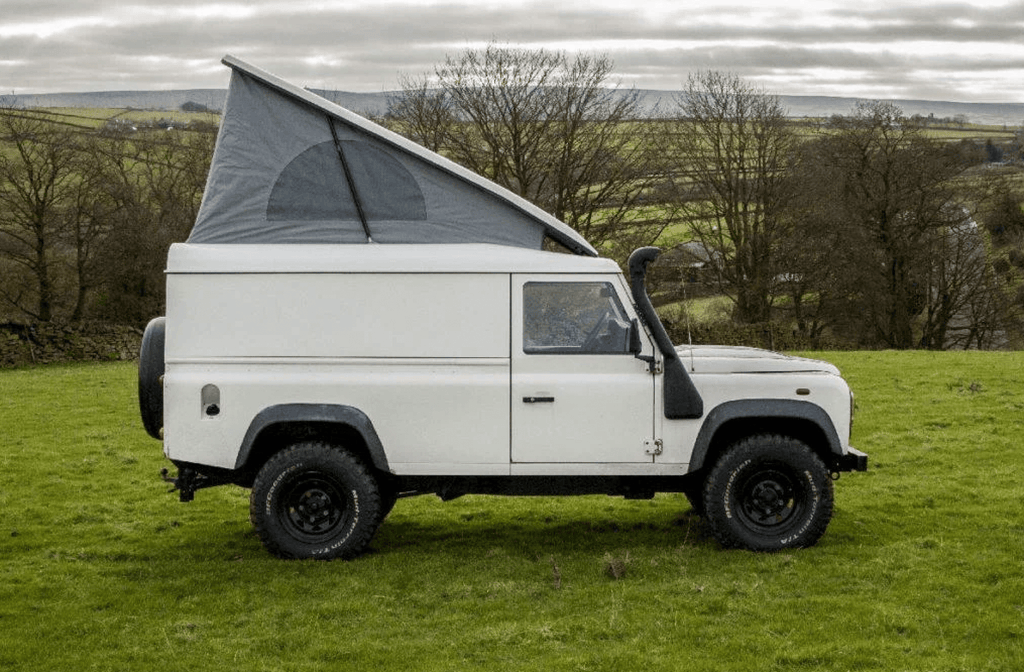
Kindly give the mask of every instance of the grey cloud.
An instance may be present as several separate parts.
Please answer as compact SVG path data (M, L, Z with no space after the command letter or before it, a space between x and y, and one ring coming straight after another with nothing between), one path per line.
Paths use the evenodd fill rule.
M109 2L105 3L101 0L76 0L72 3L60 0L5 0L3 4L3 24L7 25L39 22L51 20L55 17L78 16L90 16L109 6Z
M944 59L920 59L889 50L869 54L836 48L818 51L805 48L761 47L756 48L724 47L711 49L699 48L614 54L619 75L642 82L653 80L667 83L663 88L681 89L690 73L705 69L727 70L749 80L772 82L781 77L807 93L817 95L848 95L850 83L855 82L869 97L872 90L876 96L918 99L955 99L956 80L976 84L995 71L1024 71L1024 58L1009 58L988 62L975 62L952 55ZM993 90L988 99L1009 101L1016 92ZM792 90L780 90L778 86L768 86L769 92L782 95L798 93ZM942 75L930 77L925 73L942 70Z
M928 6L894 7L889 9L872 11L841 10L837 16L851 21L855 19L867 20L869 26L853 30L852 34L862 35L866 41L886 42L896 39L959 42L986 42L1019 44L1024 33L1024 2L1016 2L996 7L979 7L958 3L940 3ZM829 34L845 35L849 33L839 28Z
M934 61L925 61L891 51L867 53L842 48L816 49L796 47L763 46L746 48L737 46L679 49L633 53L614 54L618 71L627 72L642 69L653 71L680 70L684 79L686 73L695 69L725 69L739 73L764 73L781 70L803 70L826 68L842 71L873 72L906 70L934 67ZM974 64L958 59L951 59L943 67L987 69L988 64ZM1020 66L1011 60L1004 62L1005 67Z
M653 24L629 9L617 12L556 8L553 3L537 3L526 9L478 8L449 4L423 7L334 10L267 16L261 13L235 20L169 18L181 14L126 13L119 25L84 26L55 34L44 40L26 35L0 39L0 93L14 89L41 91L224 87L228 71L219 65L220 57L229 52L303 85L370 91L396 86L399 73L418 75L469 43L493 40L535 45L559 42L593 42L596 51L608 51L622 79L635 77L642 86L677 89L690 71L705 68L730 70L745 77L791 77L796 85L817 90L832 83L807 77L812 69L829 68L857 74L866 89L887 81L889 86L922 90L952 86L949 81L923 82L919 72L942 69L979 75L1024 68L1016 55L976 61L961 45L964 41L1019 45L1024 31L1024 1L985 9L953 2L926 7L894 7L873 11L848 8L834 11L835 26L805 30L794 20L740 25L713 20L730 8L716 5L715 15L695 16L681 2L678 16ZM72 4L50 0L4 0L4 26L73 12L81 16L110 6L106 0L77 0ZM948 56L923 60L895 51L896 42L933 39L950 44ZM637 39L648 40L665 48L610 50L601 45ZM840 48L851 42L877 44L881 49L871 53ZM801 16L797 8L776 13L781 18ZM305 62L318 56L338 66ZM202 6L200 0L191 0L174 6ZM972 27L955 23L958 18L976 22ZM696 43L694 49L671 46L684 43ZM956 91L947 88L946 97L956 98ZM8 60L28 62L22 65L3 63ZM850 83L840 76L834 85Z

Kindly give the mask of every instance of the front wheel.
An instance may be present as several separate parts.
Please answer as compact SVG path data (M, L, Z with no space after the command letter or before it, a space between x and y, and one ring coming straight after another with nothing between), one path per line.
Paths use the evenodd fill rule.
M345 450L324 443L310 442L296 444L273 456L258 473L251 492L250 518L264 546L273 554L281 558L314 559L351 558L364 550L380 523L381 498L376 480L364 464Z
M787 548L808 547L814 545L824 533L831 519L833 508L833 484L828 471L821 459L805 444L795 439L772 435L749 437L733 445L722 455L711 470L705 483L703 498L706 519L714 535L723 546L758 551L775 551Z

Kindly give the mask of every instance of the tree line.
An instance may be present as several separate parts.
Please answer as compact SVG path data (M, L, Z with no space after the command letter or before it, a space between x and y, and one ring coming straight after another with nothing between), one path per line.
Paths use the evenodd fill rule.
M790 332L810 346L929 348L1016 346L1024 332L1024 181L1015 165L985 166L985 146L933 139L923 122L884 102L869 102L814 126L789 120L778 98L726 72L695 72L654 117L642 112L636 92L616 90L608 57L490 45L449 56L430 73L405 78L380 123L512 190L574 227L606 255L621 261L637 246L659 244L667 250L650 276L656 303L667 306L710 295L728 297L731 323L744 333L761 328ZM109 125L102 129L77 128L46 112L0 108L0 316L41 321L94 319L139 324L162 312L167 245L186 238L197 213L214 144L214 128L156 130Z
M0 106L0 291L0 314L8 319L48 322L52 320L77 321L90 319L138 325L163 312L165 260L170 243L186 239L198 210L215 140L215 127L203 126L189 131L108 124L97 128L71 122L65 117L51 112Z
M383 124L473 169L549 211L581 232L605 254L622 262L637 245L670 245L654 275L656 302L664 304L709 292L729 297L733 324L788 329L812 347L825 342L851 347L936 348L1019 345L1024 315L1024 174L1019 167L981 168L986 155L984 144L940 141L928 136L926 120L906 117L898 107L884 102L867 102L814 126L789 119L778 98L728 73L709 71L692 74L681 91L653 117L642 113L635 93L616 94L608 83L613 64L605 57L491 46L450 56L430 73L406 79Z

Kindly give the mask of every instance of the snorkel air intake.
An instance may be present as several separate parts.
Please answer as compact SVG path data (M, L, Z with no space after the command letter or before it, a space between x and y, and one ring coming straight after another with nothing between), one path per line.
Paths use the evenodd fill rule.
M671 419L700 418L703 414L703 402L676 351L646 291L645 281L648 265L660 256L660 249L656 247L643 247L636 250L630 255L628 263L631 289L637 311L649 329L664 360L664 409L665 417Z

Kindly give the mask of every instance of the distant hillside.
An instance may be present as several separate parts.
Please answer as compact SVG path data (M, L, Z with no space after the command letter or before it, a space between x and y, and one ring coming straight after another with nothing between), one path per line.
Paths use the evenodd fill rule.
M908 116L933 117L937 119L952 118L962 115L971 123L996 126L1024 127L1024 103L966 103L914 100L892 100ZM815 96L795 96L779 95L780 101L791 118L826 118L836 114L850 114L856 103L868 99ZM649 111L659 108L663 111L673 107L678 93L670 91L642 90L641 101L645 109Z
M1024 103L966 103L914 100L893 100L892 102L900 107L907 116L919 115L923 117L933 116L937 119L952 118L962 115L971 123L987 125L1001 125L1013 127L1024 127ZM849 114L856 103L868 99L802 96L780 96L783 106L788 108L790 117L827 117L833 114Z
M186 103L195 103L213 110L222 110L227 91L220 89L192 89L164 91L122 91L87 93L64 93L0 96L0 103L22 107L123 108L162 110L176 110ZM1017 127L1024 126L1024 103L965 103L912 100L893 100L909 116L918 115L939 118L952 118L962 115L971 123ZM860 99L835 97L793 96L780 96L783 106L787 108L791 117L827 117L833 114L848 114ZM316 93L340 105L363 115L378 115L386 112L388 96L394 92L362 93L311 89ZM659 109L663 112L672 108L677 93L670 91L640 90L641 106L649 113Z
M222 110L226 96L226 89L193 89L187 90L153 91L120 91L77 93L61 93L0 96L0 103L11 104L20 107L75 108L95 108L165 110L179 110L184 103L193 102L216 111Z

